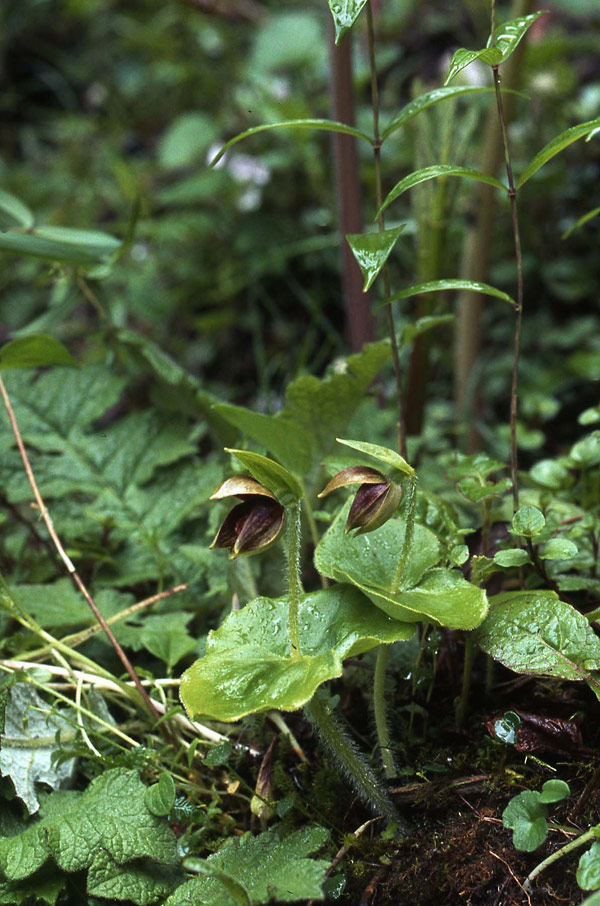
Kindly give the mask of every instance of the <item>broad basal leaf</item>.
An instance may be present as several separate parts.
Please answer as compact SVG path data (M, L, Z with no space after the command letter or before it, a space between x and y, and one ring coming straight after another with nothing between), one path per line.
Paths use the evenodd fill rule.
M335 27L335 43L338 44L342 38L351 28L368 0L328 0L328 4L332 15Z
M431 179L455 176L484 183L501 190L507 191L507 187L499 180L494 177L476 170L460 166L448 165L436 165L414 171L397 183L387 196L376 215L376 219L384 212L391 203L409 189Z
M22 800L31 815L39 810L37 783L42 783L56 789L71 776L74 765L73 759L61 762L57 767L52 757L58 752L57 736L58 732L64 742L72 742L76 733L70 720L60 714L56 708L52 709L43 701L33 687L25 683L17 683L9 691L5 709L5 725L0 741L0 774L11 779L17 796Z
M570 605L560 601L555 592L548 590L510 592L492 597L489 614L476 634L477 642L485 652L515 672L520 673L558 677L569 680L587 680L591 671L600 670L600 640L591 627L587 619Z
M317 687L325 681L341 674L343 658L362 653L379 644L411 638L413 627L389 618L379 611L356 589L348 586L336 586L302 596L299 608L299 638L302 657L292 659L287 634L287 600L258 598L241 610L231 614L220 628L208 635L206 656L198 660L182 677L181 698L189 714L201 714L221 720L235 720L247 714L268 709L294 710L309 701Z
M219 851L209 856L205 861L206 867L215 869L215 877L201 876L179 887L166 902L166 906L237 906L236 900L217 876L220 872L237 882L247 893L253 906L275 902L284 903L324 898L322 886L329 863L323 860L310 859L309 855L324 846L328 834L324 828L308 826L285 837L277 826L255 837L248 833L233 839Z
M579 139L591 134L595 130L600 128L600 117L593 120L576 125L563 132L550 141L533 159L523 172L517 184L517 189L522 186L546 163L571 144Z
M404 229L404 225L392 229L362 234L350 234L346 236L348 242L364 277L363 293L368 291L387 260L399 236Z

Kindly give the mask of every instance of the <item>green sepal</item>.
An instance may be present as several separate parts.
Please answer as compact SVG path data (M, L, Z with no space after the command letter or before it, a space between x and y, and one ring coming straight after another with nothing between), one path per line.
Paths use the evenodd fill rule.
M271 459L255 452L226 448L227 452L235 456L251 473L254 478L270 490L278 499L282 505L288 506L298 502L305 495L301 484L290 472L278 463Z
M389 448L366 442L337 438L337 442L372 457L385 465L390 466L395 470L408 477L415 477L415 471L405 459L399 454Z

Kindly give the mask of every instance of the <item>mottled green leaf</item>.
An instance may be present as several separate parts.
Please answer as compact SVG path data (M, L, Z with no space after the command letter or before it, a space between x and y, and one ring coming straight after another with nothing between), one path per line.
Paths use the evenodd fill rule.
M477 281L472 281L456 279L442 279L444 280L429 281L424 283L416 284L394 294L381 304L384 305L417 295L433 292L466 290L483 294L498 298L511 304L515 305L514 299L507 294L485 283Z
M0 370L20 368L32 368L55 365L64 366L77 366L77 363L62 343L50 336L39 334L18 338L6 344L0 348Z
M501 190L507 191L507 187L499 180L494 177L473 169L461 166L447 165L435 165L414 171L399 181L388 194L376 215L377 219L394 200L413 187L429 180L437 178L444 178L450 176L455 176L484 183Z
M350 234L346 236L348 242L364 277L363 293L369 290L387 260L399 236L404 229L404 225L392 229L362 234Z
M372 138L366 133L342 123L326 119L318 119L310 118L284 121L256 126L244 131L228 141L211 161L209 165L214 166L223 156L229 148L246 138L258 133L270 130L284 128L311 129L336 132L355 136L372 144Z
M338 44L351 28L368 0L328 0L328 4L332 15L335 27L335 43Z
M570 605L562 602L553 591L541 590L509 592L490 599L490 611L482 626L476 631L476 640L484 651L510 669L518 673L558 677L569 680L586 680L591 671L600 669L600 640L591 627L587 619Z
M574 142L590 134L600 127L600 117L574 126L561 133L553 139L536 155L523 172L517 183L517 188L521 187L542 167L559 153Z

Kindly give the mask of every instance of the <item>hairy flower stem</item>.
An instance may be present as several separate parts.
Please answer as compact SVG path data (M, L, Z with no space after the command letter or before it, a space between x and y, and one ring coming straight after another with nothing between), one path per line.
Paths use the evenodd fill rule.
M499 66L492 67L496 99L500 124L508 184L517 271L517 297L515 309L516 318L514 335L510 406L511 470L513 506L515 512L519 507L517 429L518 391L518 379L523 307L523 265L517 203L517 192L514 181L509 147L507 129L500 86ZM492 47L494 44L495 18L495 0L491 2L491 23Z
M386 715L385 694L385 678L387 665L389 657L389 646L381 643L377 648L373 695L373 701L376 729L381 758L386 778L391 779L397 776L397 771L392 751L389 727Z
M554 852L535 867L527 877L522 888L526 891L530 890L532 882L536 877L550 865L564 856L581 846L592 840L597 839L598 830L600 825L592 828L567 844Z
M326 702L321 692L317 691L305 709L307 716L319 732L324 743L335 758L339 767L350 781L360 797L371 806L374 811L395 822L400 833L409 834L410 827L400 819L395 808L369 764L345 730Z
M406 517L405 533L402 548L392 586L392 594L396 594L401 590L412 543L416 512L416 477L411 477L409 480L407 496Z
M288 637L293 658L300 658L299 625L299 603L302 590L300 579L300 553L301 531L301 508L300 503L295 503L287 508L287 531L286 536L287 558L288 610Z
M367 1L366 8L371 86L372 107L373 115L373 141L375 185L377 210L379 211L383 202L382 191L381 166L381 138L379 128L379 102L375 53L375 40L373 16L371 0ZM393 363L395 377L398 431L398 451L406 460L407 456L406 446L405 411L399 353L392 307L389 303L386 307L388 327L391 342ZM387 263L382 267L382 273L385 297L387 300L391 295L389 269ZM378 218L378 225L381 232L385 230L385 217L381 213Z

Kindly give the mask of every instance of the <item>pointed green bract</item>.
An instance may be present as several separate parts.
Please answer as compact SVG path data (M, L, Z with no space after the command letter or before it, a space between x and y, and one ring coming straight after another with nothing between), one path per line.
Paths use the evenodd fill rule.
M249 129L239 134L227 142L210 162L213 167L220 160L230 147L251 136L266 131L283 128L314 129L324 131L331 131L354 136L362 139L373 145L373 140L368 134L340 122L327 119L311 118L303 118L305 119L290 120L260 125Z
M385 263L405 225L388 230L363 234L350 234L346 236L348 242L364 277L363 293L367 291L371 286Z
M408 175L397 183L387 196L377 214L375 219L379 218L391 203L409 189L431 179L450 176L456 176L484 183L501 190L507 191L507 187L499 180L491 176L470 168L451 165L436 165L417 170Z
M383 131L382 136L382 141L399 129L422 111L431 107L447 99L457 98L464 95L483 94L494 92L494 87L453 86L435 89L422 95L405 105Z
M600 117L571 127L554 138L537 154L523 172L517 183L517 189L524 185L534 174L550 160L567 147L579 139L589 135L600 128Z
M392 295L389 299L385 300L381 305L387 304L416 295L432 292L465 290L477 292L497 298L507 302L514 306L515 302L511 296L483 282L457 279L442 279L413 285Z
M218 630L211 632L207 641L207 654L192 665L182 678L181 698L187 712L226 721L237 720L245 715L270 709L295 710L310 700L319 684L341 674L343 659L360 654L380 644L409 639L413 633L413 627L391 619L376 609L357 589L347 585L340 585L302 596L299 605L299 642L302 658L290 658L287 631L287 599L258 598L241 610L233 613Z
M301 499L304 493L302 486L290 472L278 463L263 455L248 451L226 448L228 452L234 455L251 473L256 480L267 487L278 498L279 502L285 506L289 505Z
M505 62L512 54L526 33L539 16L543 15L545 11L540 11L530 15L509 20L496 28L494 45L478 50L473 51L462 48L456 51L453 56L445 82L445 86L463 69L475 60L479 59L486 64L492 66L497 66Z
M20 199L8 192L0 189L0 229L20 228L29 229L34 226L34 215Z
M365 442L337 438L337 442L360 452L364 453L406 475L411 477L415 475L414 469L406 461L402 456L393 450L382 446Z
M20 337L6 344L0 348L0 370L20 368L32 368L56 365L76 367L78 364L61 342L48 335L39 334Z
M335 42L337 45L346 33L350 30L363 8L366 4L367 0L328 0L328 5L332 15L335 27Z

